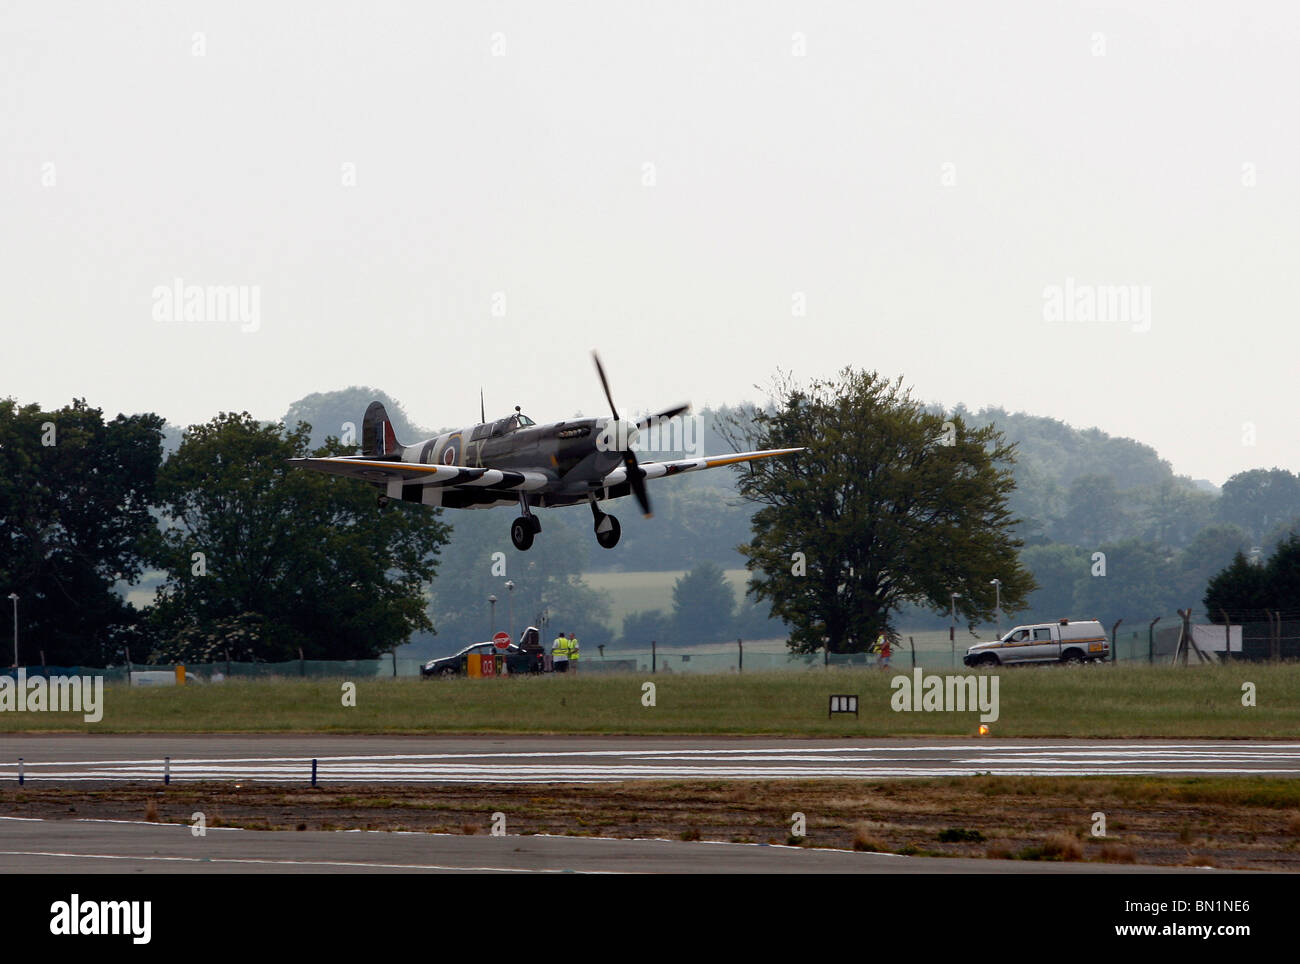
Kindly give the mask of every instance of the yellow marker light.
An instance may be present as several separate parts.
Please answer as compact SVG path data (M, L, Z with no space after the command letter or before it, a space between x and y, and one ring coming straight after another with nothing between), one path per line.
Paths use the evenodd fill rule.
M990 727L986 724L981 724L979 727L979 736L985 736L989 735L990 731Z

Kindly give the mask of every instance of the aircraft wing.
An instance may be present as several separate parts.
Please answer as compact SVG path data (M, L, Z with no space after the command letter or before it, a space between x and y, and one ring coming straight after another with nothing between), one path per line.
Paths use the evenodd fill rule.
M545 487L554 480L543 472L506 470L405 462L401 461L344 456L340 457L288 459L290 464L330 474L346 476L376 483L400 482L407 485L442 486L479 486L487 488L504 488L528 491Z
M804 448L792 448L760 451L696 458L688 458L658 462L641 462L639 466L646 479L652 479L764 458L801 452ZM627 481L627 466L619 466L599 481L599 486L608 488Z

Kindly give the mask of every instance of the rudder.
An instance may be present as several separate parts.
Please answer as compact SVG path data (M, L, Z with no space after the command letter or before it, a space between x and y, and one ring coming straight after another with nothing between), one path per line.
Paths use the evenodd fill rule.
M374 401L369 405L363 420L363 454L369 457L380 457L400 453L402 446L396 439L391 421L382 402Z

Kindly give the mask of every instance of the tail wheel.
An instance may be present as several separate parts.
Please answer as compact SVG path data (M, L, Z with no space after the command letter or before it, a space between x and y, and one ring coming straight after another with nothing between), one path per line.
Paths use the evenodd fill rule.
M595 527L596 540L601 547L608 549L613 548L619 541L621 534L621 527L616 517L603 513L596 522Z
M516 549L524 551L530 548L534 540L534 530L533 526L528 518L521 516L512 523L511 530L511 540Z

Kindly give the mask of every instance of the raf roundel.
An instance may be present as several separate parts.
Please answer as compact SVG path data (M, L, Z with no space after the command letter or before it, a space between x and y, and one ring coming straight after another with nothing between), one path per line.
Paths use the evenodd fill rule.
M457 450L455 445L449 445L446 449L443 456L443 461L445 465L455 465L457 458Z

